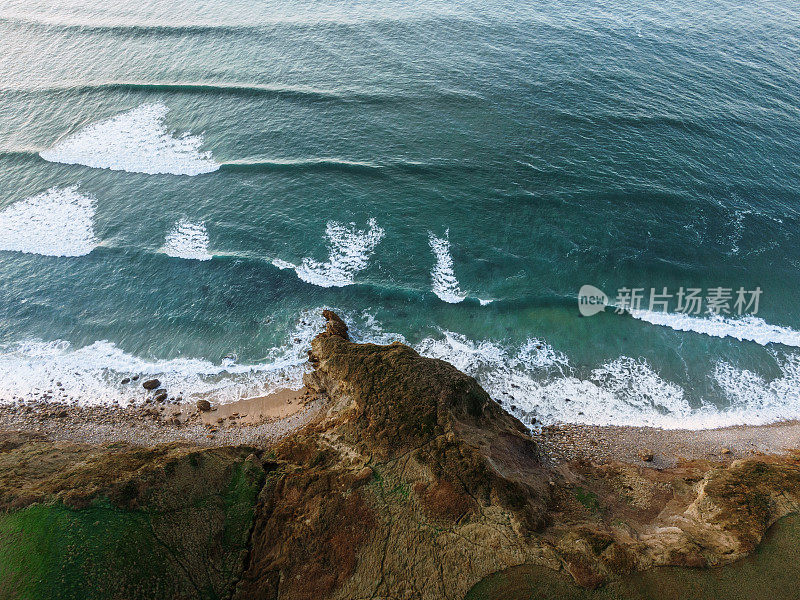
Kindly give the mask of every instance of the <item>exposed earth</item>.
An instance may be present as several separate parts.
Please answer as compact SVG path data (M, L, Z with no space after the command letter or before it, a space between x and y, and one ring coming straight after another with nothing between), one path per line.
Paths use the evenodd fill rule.
M736 583L745 579L772 599L794 598L796 540L800 526L793 516L782 522L763 550L757 550L769 527L800 508L800 457L796 424L702 432L616 431L612 428L561 427L533 434L489 397L476 381L443 361L423 357L401 343L385 346L351 343L344 322L326 310L327 330L313 340L305 389L236 406L167 407L98 409L9 406L0 409L0 598L262 598L266 599L447 598L736 598L750 588ZM693 581L691 597L682 581Z

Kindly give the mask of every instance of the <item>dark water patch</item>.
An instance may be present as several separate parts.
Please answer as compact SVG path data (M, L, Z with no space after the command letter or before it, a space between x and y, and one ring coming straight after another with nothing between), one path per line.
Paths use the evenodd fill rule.
M596 590L588 590L577 587L568 575L541 566L523 565L490 575L474 586L466 596L465 600L574 600L793 600L797 599L797 581L800 576L800 516L792 515L781 520L769 530L763 542L752 555L725 567L695 569L676 567L661 567L638 573L610 583Z
M366 175L377 175L394 173L415 173L426 174L444 170L460 169L457 163L442 165L401 160L381 162L360 161L332 158L301 158L299 159L248 159L236 160L222 163L219 170L234 172L327 172L354 173Z
M214 97L272 98L308 104L332 104L389 105L415 104L441 101L458 104L480 104L485 101L481 95L469 91L447 88L433 89L428 92L408 93L397 91L368 91L352 89L324 89L300 86L272 84L211 82L153 82L131 81L79 82L49 85L38 87L12 87L0 88L3 95L32 96L51 95L57 97L70 96L76 94L102 94L108 92L154 94L178 94Z

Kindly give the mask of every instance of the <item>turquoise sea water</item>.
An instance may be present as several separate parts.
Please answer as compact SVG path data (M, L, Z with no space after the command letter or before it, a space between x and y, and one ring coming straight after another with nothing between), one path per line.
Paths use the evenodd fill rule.
M214 393L226 400L297 382L308 341L319 327L318 309L331 306L346 315L362 340L402 339L477 376L494 396L528 422L622 423L698 427L800 417L800 92L800 9L795 2L568 2L372 2L127 0L101 6L88 1L5 0L0 11L0 397L7 401L53 389L55 398L89 402L142 399L138 389L118 382L133 373L158 375L174 394ZM756 317L668 316L603 314L580 318L576 295L583 284L595 285L613 297L619 287L763 289Z

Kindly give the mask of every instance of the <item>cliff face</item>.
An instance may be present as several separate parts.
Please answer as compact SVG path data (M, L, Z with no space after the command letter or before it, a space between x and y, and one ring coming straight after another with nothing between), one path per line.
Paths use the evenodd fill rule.
M657 565L705 566L726 564L752 551L773 521L800 508L800 455L750 458L726 464L698 461L660 470L623 463L547 463L522 424L496 404L474 380L442 361L425 358L403 344L383 346L350 342L345 324L334 314L326 311L327 329L312 342L306 385L328 401L318 419L271 448L194 448L177 444L144 448L53 443L41 438L0 434L0 578L13 584L0 588L0 598L130 598L343 599L366 598L461 600L474 584L491 574L520 565L537 565L563 571L585 589Z
M306 386L331 398L331 410L318 424L291 437L275 449L276 461L263 492L253 535L253 551L237 597L316 598L404 597L461 598L477 579L505 566L535 559L558 565L554 554L526 542L527 535L546 528L550 489L546 472L523 425L500 408L475 381L444 362L421 357L409 347L399 344L384 346L350 343L344 324L333 313L326 313L328 329L313 341L310 359L316 369L306 377Z
M462 598L472 584L494 571L529 562L567 571L579 585L592 588L610 578L658 565L718 565L737 559L753 549L771 523L800 506L800 464L796 457L748 459L725 466L700 461L661 471L624 464L575 464L546 469L523 425L490 399L474 380L442 361L425 358L401 343L384 346L351 343L344 322L327 311L328 329L313 341L310 360L315 370L306 377L305 385L330 398L330 412L316 424L280 444L257 512L250 559L238 589L238 598Z

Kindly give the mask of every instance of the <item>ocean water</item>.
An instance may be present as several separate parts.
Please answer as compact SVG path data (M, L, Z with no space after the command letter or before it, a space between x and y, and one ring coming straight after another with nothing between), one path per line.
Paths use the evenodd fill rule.
M142 401L140 387L119 382L130 374L158 375L175 395L213 394L225 401L300 382L307 344L320 327L320 308L332 307L347 317L360 340L403 340L476 376L492 395L529 424L572 422L697 428L800 418L800 7L792 0L686 2L613 0L516 2L478 1L144 0L116 2L5 0L0 5L0 400L29 400L50 389L54 400L96 403ZM688 315L646 309L580 317L576 293L588 283L613 296L618 288L740 287L763 290L757 315Z

